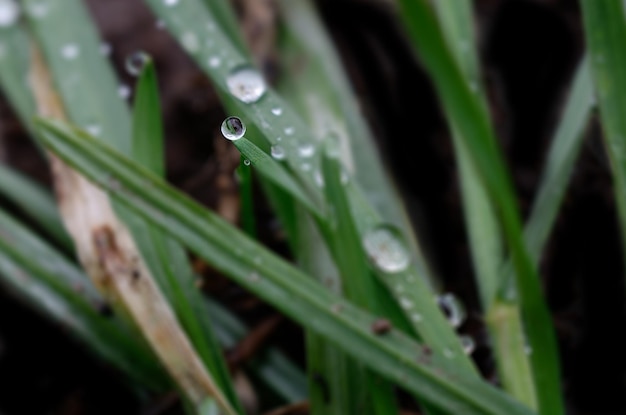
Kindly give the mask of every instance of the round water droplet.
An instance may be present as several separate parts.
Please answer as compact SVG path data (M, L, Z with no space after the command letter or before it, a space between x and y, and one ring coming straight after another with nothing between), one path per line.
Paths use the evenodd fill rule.
M286 157L286 153L283 147L276 145L275 145L271 147L271 155L274 159L278 160L282 160Z
M250 160L246 159L244 159L243 164L246 166L250 166L251 162Z
M253 103L258 101L264 94L267 88L265 81L259 72L251 67L245 66L243 67L236 68L227 76L227 86L231 94L244 103Z
M276 107L271 109L272 114L276 115L274 116L279 116L281 115L283 111L282 108L278 107Z
M284 129L284 133L287 135L293 135L295 132L295 128L290 126Z
M90 124L85 127L85 129L90 135L95 136L99 136L101 132L101 126L97 124Z
M383 224L373 228L365 234L362 242L368 256L375 266L382 271L388 273L396 273L407 269L411 261L407 247L401 234L394 228L388 225Z
M128 73L133 76L138 76L141 72L144 67L150 59L149 55L142 51L137 51L127 56L125 63L125 67Z
M313 156L315 152L315 148L313 144L309 143L305 143L307 144L304 144L298 148L298 154L303 158L308 158Z
M412 301L407 298L403 297L401 297L399 301L402 308L406 310L413 308L414 305Z
M315 183L318 187L324 187L325 185L325 183L324 178L320 170L315 170L313 174L313 178Z
M184 32L181 38L181 42L184 48L188 50L190 52L197 52L199 48L199 43L197 38L195 34L191 32Z
M110 55L112 51L112 47L109 43L105 42L104 42L100 44L100 48L99 48L101 55L105 56L109 56Z
M72 60L78 57L80 53L80 49L78 45L74 43L69 43L64 45L61 49L61 53L64 58L68 60Z
M464 308L462 304L458 298L454 295L450 293L446 293L437 297L437 301L440 307L446 316L449 322L454 328L458 328L462 324L466 317L466 313Z
M20 13L20 8L18 4L15 0L0 0L0 27L8 27L16 23L19 17Z
M246 127L240 118L234 116L230 116L224 120L221 126L221 131L224 137L229 140L234 141L239 139L244 136L246 131Z
M219 57L215 56L208 58L208 63L209 67L214 68L215 68L219 67L221 63L221 59Z
M179 0L163 0L164 5L169 6L174 6L178 4L179 2Z
M131 90L129 86L124 84L120 84L118 88L118 94L121 98L125 99L129 98L130 94L131 94Z
M467 355L471 355L474 351L476 346L475 343L474 339L470 336L466 335L462 335L459 339L461 344L464 351Z

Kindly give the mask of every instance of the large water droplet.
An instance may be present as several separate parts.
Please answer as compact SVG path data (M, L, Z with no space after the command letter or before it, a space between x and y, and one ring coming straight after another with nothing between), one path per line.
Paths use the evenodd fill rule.
M216 56L213 56L208 59L208 63L209 67L214 68L220 67L221 61L220 57Z
M283 147L276 145L275 145L271 147L271 155L274 159L278 160L282 160L286 157L286 153Z
M120 84L118 88L118 95L123 99L128 99L131 94L131 90L129 86L124 84Z
M245 103L253 103L258 101L264 94L267 88L265 81L259 72L254 68L245 66L234 69L228 76L226 81L229 90L233 96Z
M190 52L197 52L199 48L199 42L195 34L191 32L186 32L182 35L181 40L181 42L184 48L188 50Z
M463 335L459 337L462 348L467 355L471 355L474 351L476 346L474 339L470 336L467 335Z
M0 0L0 27L8 27L14 24L18 20L20 13L20 8L16 1L12 0Z
M229 140L234 141L239 139L244 136L246 131L246 127L240 118L234 116L230 116L224 120L221 126L221 131L224 137Z
M315 153L315 149L314 145L310 143L305 143L307 144L304 144L298 148L298 153L301 157L306 158L312 157Z
M462 324L466 317L466 313L464 307L458 298L454 294L450 293L446 293L437 297L437 301L442 310L446 316L449 322L454 328L458 328Z
M80 53L80 49L78 45L74 43L70 43L63 45L61 49L61 53L64 58L68 60L72 60L78 57Z
M391 226L383 224L373 228L366 233L363 238L363 245L370 259L377 268L386 273L396 273L404 270L410 265L410 258L409 253L402 237L398 231Z
M142 51L137 51L127 56L125 63L125 67L128 73L133 76L138 76L141 72L144 67L150 59L149 55Z

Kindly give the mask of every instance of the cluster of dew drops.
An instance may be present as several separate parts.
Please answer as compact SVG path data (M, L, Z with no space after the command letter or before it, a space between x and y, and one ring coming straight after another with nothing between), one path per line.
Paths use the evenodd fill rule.
M362 242L365 250L374 266L384 273L393 274L406 270L411 264L410 254L403 239L398 231L387 225L379 225L366 232ZM244 66L233 69L226 79L226 85L230 93L240 101L249 104L257 102L266 92L267 87L262 75L255 68ZM436 297L436 301L446 316L450 324L456 329L462 324L466 316L464 308L459 300L453 294L447 293ZM240 118L232 116L225 119L221 126L221 133L226 139L234 141L243 137L246 132L246 126ZM0 27L7 27L15 23L20 15L20 8L14 0L0 0ZM150 58L146 53L139 51L128 56L125 62L125 68L130 75L137 77ZM66 43L61 50L62 57L69 60L75 59L80 53L79 45L72 43ZM465 353L471 354L476 346L471 336L461 335L460 340ZM303 158L311 157L315 150L314 144L304 144L298 150L299 156ZM287 156L282 146L274 145L271 149L271 156L277 160L282 160ZM122 84L117 92L123 98L130 96L130 88ZM400 297L400 305L407 310L413 306L410 300ZM111 51L110 45L103 43L100 50L103 55L108 55ZM180 0L163 0L164 6L176 6ZM273 116L280 116L283 111L279 106L271 109ZM286 127L284 133L288 136L294 134L294 127ZM43 14L44 9L33 7L32 13ZM208 62L212 68L220 64L214 58ZM417 321L421 320L421 315L415 314L413 319ZM451 357L450 350L444 350L444 355ZM97 133L95 126L90 133ZM245 159L244 164L249 165L249 161Z

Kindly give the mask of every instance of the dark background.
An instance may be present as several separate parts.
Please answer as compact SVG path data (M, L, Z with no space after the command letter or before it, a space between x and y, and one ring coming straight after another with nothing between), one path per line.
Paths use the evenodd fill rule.
M391 172L396 178L435 269L450 290L463 299L471 315L463 330L476 338L479 347L474 355L486 377L496 380L480 315L463 221L455 163L449 135L430 84L393 14L374 0L318 0L319 9L334 38ZM565 393L570 414L625 414L624 274L610 172L602 146L601 130L594 114L565 200L540 266L560 344ZM484 76L489 92L493 120L511 169L523 212L527 213L538 185L544 158L574 71L584 49L580 11L576 0L479 0L474 2ZM216 134L224 114L207 80L166 34L155 26L154 18L139 0L89 0L89 5L107 42L113 46L111 58L125 83L133 82L122 70L125 57L136 50L145 50L155 58L160 77L167 134L168 179L218 211L233 193L233 184L224 179L224 172L233 168L237 158L227 153ZM159 396L153 404L141 404L113 369L97 361L68 335L0 289L0 414L79 414L134 413L158 413ZM33 148L3 97L0 101L0 158L47 184L49 180L46 165ZM206 289L244 318L253 327L273 317L273 311L220 277L213 275ZM302 362L302 339L298 328L284 321L270 339ZM286 245L267 207L260 201L257 206L261 239L283 253ZM278 71L271 48L258 54L270 78ZM237 3L245 25L250 5L242 0Z

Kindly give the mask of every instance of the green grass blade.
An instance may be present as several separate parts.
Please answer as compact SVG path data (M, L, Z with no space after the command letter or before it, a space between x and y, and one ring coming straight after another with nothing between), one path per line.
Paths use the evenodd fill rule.
M161 111L156 72L151 58L146 56L146 61L140 73L136 86L133 107L132 130L132 156L135 161L161 177L165 177L163 127L161 123Z
M23 212L31 219L36 221L45 231L50 236L65 249L70 249L73 244L70 239L61 223L58 211L54 203L50 203L51 199L49 194L39 185L7 166L0 164L0 194Z
M285 101L270 88L266 88L261 97L253 102L244 102L235 98L237 94L230 92L227 82L232 73L243 67L250 67L247 59L232 44L211 15L198 0L188 0L169 7L156 0L146 0L157 15L167 22L170 30L212 80L218 92L227 104L231 113L239 113L248 125L248 131L254 125L270 145L283 145L286 156L283 162L307 191L321 193L314 177L320 174L318 169L303 170L301 165L319 166L319 153L309 157L301 157L301 148L317 144L317 140L303 121ZM413 317L414 327L430 346L439 350L451 350L458 360L449 370L475 374L472 363L463 353L457 337L434 302L432 293L427 281L425 263L416 260L414 268L402 275L379 275L398 302L404 301L408 306L404 310L409 318ZM353 214L360 232L366 232L373 226L379 225L381 221L379 214L369 204L358 184L352 183L347 188L351 204L360 210ZM398 293L394 287L401 285L406 292ZM209 44L190 40L211 39Z
M503 284L502 267L504 257L501 230L496 218L495 211L486 189L474 165L465 143L462 133L454 119L450 119L455 152L458 165L464 215L470 243L470 248L481 300L492 342L498 372L504 389L531 408L537 408L536 397L529 359L525 351L525 338L517 304L512 303L504 304L497 300L498 289ZM468 86L473 90L476 97L486 108L486 100L478 62L471 4L468 0L450 1L433 2L448 46Z
M624 19L623 1L593 1L581 0L586 41L591 65L591 73L597 96L606 148L610 163L614 182L614 188L621 228L622 239L626 241L626 119L623 114L626 102L626 79L624 75L626 68L626 51L624 47L626 40L626 23Z
M325 150L322 159L322 168L325 186L326 198L331 213L331 228L327 236L334 253L335 262L341 274L341 280L344 296L358 306L362 308L381 315L387 317L378 298L376 285L363 249L360 235L353 221L351 209L347 198L343 181L347 180L347 176L340 163L337 142L327 141ZM394 415L398 413L398 409L394 394L393 386L378 375L369 371L363 373L361 368L354 367L355 375L360 377L368 387L367 394L364 398L364 407L355 407L354 413L366 413L365 408L369 409L369 413L380 415ZM383 333L387 328L388 320L380 319L379 328Z
M164 390L168 385L167 379L154 356L138 336L120 323L117 318L100 313L106 306L106 302L97 292L85 275L61 254L53 249L25 227L5 213L0 210L0 277L2 284L12 289L15 293L52 320L69 329L72 334L103 358L141 384L153 390Z
M59 123L39 121L41 139L48 148L95 183L104 188L117 200L165 230L215 267L249 290L276 307L286 315L326 338L372 369L408 390L421 396L424 400L445 411L472 415L485 414L530 415L532 412L492 386L481 380L458 375L450 377L441 368L446 357L437 350L426 349L395 329L382 336L373 333L371 327L375 318L328 291L292 266L256 243L212 213L170 187L161 180L117 153L105 145Z
M533 352L530 357L539 410L543 415L562 414L564 410L561 396L560 373L556 339L549 312L543 298L538 273L528 254L522 237L521 222L511 181L502 156L498 148L484 107L465 80L449 49L431 9L425 0L400 0L402 15L409 35L433 80L446 113L463 136L469 152L494 206L512 257L515 270L517 290L526 333Z
M214 377L229 401L236 407L239 403L221 350L210 325L210 316L201 292L197 288L195 283L196 279L184 248L176 241L167 236L162 230L129 212L125 215L127 223L131 223L144 255L154 275L203 362ZM163 147L163 134L156 71L149 57L140 73L135 96L133 118L132 156L135 161L160 177L164 177L165 169ZM238 411L243 414L243 409L239 406Z
M239 182L239 187L241 210L241 226L249 236L256 238L256 224L254 208L252 170L249 165L250 161L242 156L236 172Z
M250 161L252 167L256 168L263 177L282 189L303 205L313 215L319 219L323 216L321 205L319 198L315 199L304 191L302 186L291 177L284 167L249 140L244 137L233 142L244 158Z

